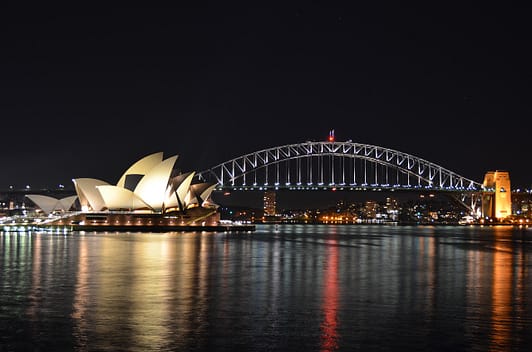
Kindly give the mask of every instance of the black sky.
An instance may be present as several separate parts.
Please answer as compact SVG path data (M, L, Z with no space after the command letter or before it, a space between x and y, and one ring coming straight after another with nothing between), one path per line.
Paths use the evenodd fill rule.
M231 6L192 1L190 7L158 8L98 8L86 7L58 8L3 5L1 16L0 105L2 139L0 189L28 184L34 187L52 187L61 183L71 186L71 178L92 177L115 183L128 166L140 158L156 151L181 155L176 165L185 171L206 169L222 162L264 148L326 138L330 129L335 129L337 140L351 140L399 150L426 159L481 183L486 170L504 169L510 171L512 185L532 186L530 153L531 79L531 9L501 2L495 7L469 6L467 2L429 7L400 7L377 1L372 8L345 3L304 1L260 6Z

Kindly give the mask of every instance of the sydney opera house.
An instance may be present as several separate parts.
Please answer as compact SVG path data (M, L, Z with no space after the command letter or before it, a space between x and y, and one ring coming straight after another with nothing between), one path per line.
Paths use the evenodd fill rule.
M76 229L147 229L152 230L161 229L166 230L201 227L205 229L220 227L220 218L217 205L210 198L216 184L194 183L195 172L178 173L174 168L178 155L164 159L162 151L147 156L137 161L124 172L116 184L93 178L79 178L73 179L76 195L61 199L40 195L27 195L46 216L40 225L70 226Z

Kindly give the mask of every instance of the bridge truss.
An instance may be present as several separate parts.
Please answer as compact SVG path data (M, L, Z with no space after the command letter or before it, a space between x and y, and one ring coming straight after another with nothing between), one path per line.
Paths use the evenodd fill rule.
M395 150L367 144L348 142L320 142L310 141L305 143L287 145L261 150L238 157L197 173L200 180L217 184L217 190L232 189L252 190L259 189L283 189L302 190L339 188L347 190L385 189L412 189L446 191L478 191L482 189L481 184L421 158Z

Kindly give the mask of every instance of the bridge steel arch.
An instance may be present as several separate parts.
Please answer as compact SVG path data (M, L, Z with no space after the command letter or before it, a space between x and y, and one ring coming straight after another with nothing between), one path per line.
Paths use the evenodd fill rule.
M374 145L351 142L308 141L303 143L286 145L261 150L226 161L211 168L197 173L199 179L208 182L216 183L217 190L232 189L254 190L259 189L317 189L340 188L346 190L362 190L375 188L384 189L409 189L451 191L481 191L482 184L462 176L441 166L418 157L399 151Z

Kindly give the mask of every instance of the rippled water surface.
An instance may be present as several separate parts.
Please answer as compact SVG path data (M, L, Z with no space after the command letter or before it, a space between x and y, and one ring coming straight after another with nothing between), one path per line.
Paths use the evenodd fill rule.
M526 351L532 344L532 230L507 227L411 227L393 226L259 225L254 233L80 233L58 234L36 233L0 233L0 351L280 351L426 350L431 351Z

